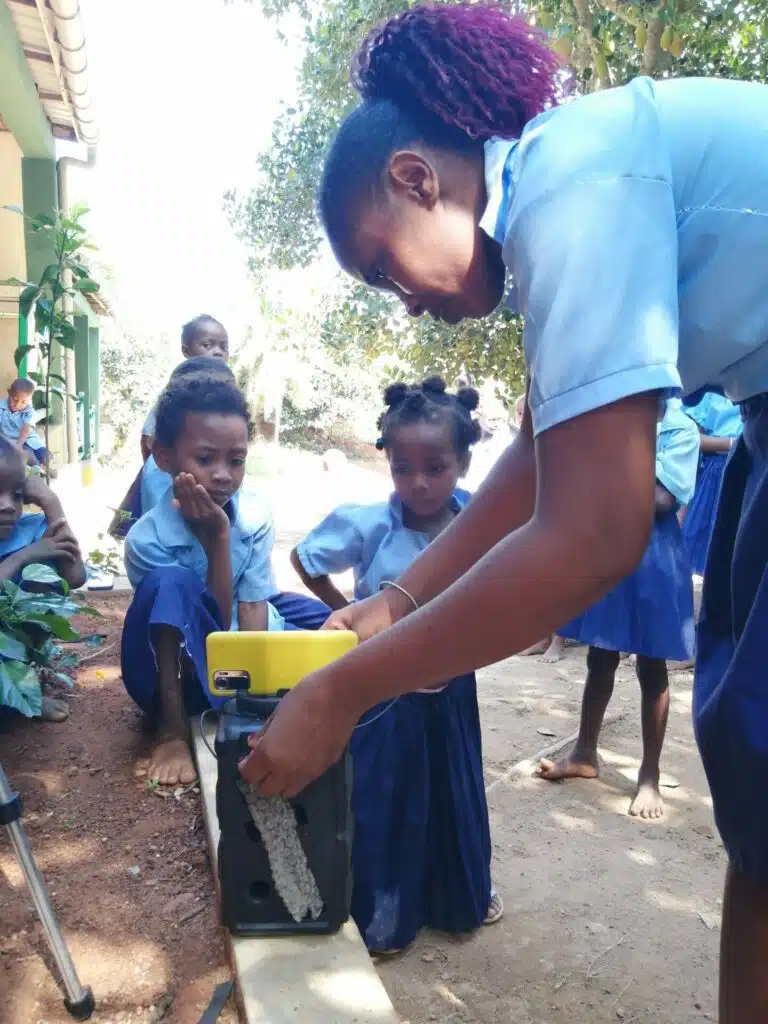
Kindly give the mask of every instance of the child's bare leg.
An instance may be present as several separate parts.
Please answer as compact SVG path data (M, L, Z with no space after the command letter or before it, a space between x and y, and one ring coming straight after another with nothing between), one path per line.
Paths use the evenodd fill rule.
M768 887L740 873L730 865L727 871L722 919L720 976L720 1024L754 1024L768 1020Z
M566 643L565 639L554 633L551 643L548 648L541 656L540 661L546 664L553 664L562 660L565 655L565 651Z
M637 791L628 811L631 815L655 820L663 815L664 809L659 787L661 753L666 730L669 710L669 689L666 661L637 656L636 671L642 693L641 710L643 749L643 757L638 776Z
M190 749L188 723L184 712L180 641L177 631L169 627L156 627L155 648L158 670L161 720L159 738L150 756L147 774L150 781L169 786L195 782L197 775Z
M619 653L590 646L587 655L587 675L582 703L579 737L569 755L556 762L543 758L536 773L542 778L551 781L577 777L595 779L599 773L597 748L600 731L605 713L613 691L615 673L619 663Z

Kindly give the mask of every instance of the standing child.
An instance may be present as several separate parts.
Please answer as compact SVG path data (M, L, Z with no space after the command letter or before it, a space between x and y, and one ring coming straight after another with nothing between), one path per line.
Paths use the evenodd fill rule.
M706 392L696 404L684 406L686 412L696 424L700 432L701 450L694 494L682 518L683 534L691 561L693 572L703 577L710 537L712 533L727 456L742 431L742 420L739 408L721 394Z
M692 657L694 634L691 570L676 511L690 500L694 487L699 446L696 425L685 415L679 399L669 399L657 432L656 479L656 517L650 542L639 568L595 605L558 632L560 636L579 640L589 645L579 736L570 754L558 762L542 760L538 773L544 780L555 781L573 777L596 778L599 773L597 748L603 718L612 694L621 651L637 654L636 671L640 685L643 753L635 795L628 813L651 820L663 816L663 803L659 788L661 752L668 718L669 692L666 660L684 661Z
M362 719L352 737L354 776L353 805L356 827L353 855L353 916L369 948L380 953L408 947L423 926L461 933L501 919L502 900L491 890L489 821L483 779L480 723L474 672L449 681L442 689L416 692L376 707ZM438 377L417 386L392 385L385 393L386 410L379 419L380 438L376 445L387 453L396 492L387 504L341 506L309 534L292 552L292 561L303 581L321 600L336 610L348 604L329 576L352 568L358 601L388 586L464 508L470 496L455 487L470 465L470 447L479 439L480 427L470 414L477 407L477 393L469 388L450 395Z
M82 586L85 580L85 572L78 544L66 520L60 501L39 476L26 476L24 459L18 447L4 438L0 438L0 583L8 580L19 582L23 568L34 563L50 564L72 589ZM0 683L0 704L27 714L30 705L44 721L63 721L69 714L68 703L35 693L26 693L23 701L16 699L15 684L8 673L4 673ZM39 506L40 513L23 513L24 504Z
M229 340L227 331L219 321L207 314L201 314L182 326L181 337L181 348L185 361L197 357L208 357L222 360L226 363L229 358ZM153 405L142 428L141 439L142 458L145 462L151 454L156 422L156 405Z
M158 404L154 454L159 470L170 475L173 485L127 534L125 549L126 569L136 594L126 616L122 642L122 676L129 694L159 729L159 737L149 761L148 779L167 785L192 782L196 776L188 743L187 716L208 706L205 642L210 631L235 629L254 630L293 628L266 600L276 590L270 560L275 534L268 511L257 496L241 493L252 425L245 399L233 381L212 370L172 378ZM316 601L296 597L323 621L329 612Z
M32 465L45 465L48 460L48 452L34 429L35 411L32 405L32 400L36 387L33 381L23 378L18 378L9 385L7 398L0 400L0 436L16 445L22 453L26 462Z

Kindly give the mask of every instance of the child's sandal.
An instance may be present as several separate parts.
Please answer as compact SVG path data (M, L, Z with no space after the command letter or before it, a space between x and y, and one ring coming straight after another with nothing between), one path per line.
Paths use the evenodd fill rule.
M499 922L503 916L504 912L503 902L496 891L492 889L487 914L483 922L483 926L488 926L493 925Z

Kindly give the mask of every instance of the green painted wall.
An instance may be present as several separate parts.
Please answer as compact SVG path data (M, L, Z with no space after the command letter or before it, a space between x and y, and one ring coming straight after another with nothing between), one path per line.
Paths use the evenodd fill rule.
M92 455L98 453L100 449L100 332L98 327L90 326L89 331L89 343L88 347L89 363L89 379L90 393L89 397L90 405L94 412L91 431Z
M78 396L82 396L82 458L89 458L92 446L89 412L90 396L89 329L87 316L75 315L73 321L75 336L75 362L76 388Z

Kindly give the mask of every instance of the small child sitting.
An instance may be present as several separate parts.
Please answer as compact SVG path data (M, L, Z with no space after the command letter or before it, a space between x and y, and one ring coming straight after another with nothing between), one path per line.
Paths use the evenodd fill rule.
M8 388L8 397L0 400L0 436L17 446L22 453L26 462L32 465L45 465L48 461L48 452L34 429L35 411L32 405L32 398L36 388L33 381L23 378L16 378Z
M322 603L295 595L290 599L297 618L285 619L267 599L277 591L270 564L275 533L268 510L256 495L240 493L253 426L245 399L233 381L209 370L172 379L159 401L153 452L159 470L170 475L172 486L127 534L124 559L135 594L125 620L122 644L122 674L128 692L145 714L159 725L159 737L148 763L148 779L165 785L187 784L197 778L188 743L187 716L219 702L208 697L205 641L209 632L232 629L255 630L299 628L297 620L315 618L318 626L330 612Z
M19 581L24 567L34 563L50 564L73 590L83 585L86 574L78 544L67 522L59 499L38 475L26 477L24 459L18 446L4 438L0 438L0 583L6 580ZM50 721L61 721L68 716L68 704L43 695L40 717ZM23 513L24 504L37 505L41 511L37 513ZM0 685L0 704L17 707L7 694L3 699Z

